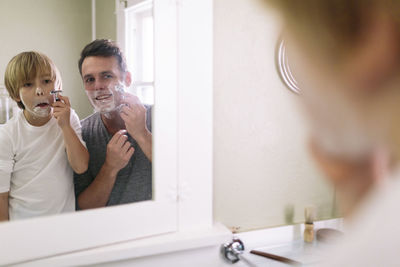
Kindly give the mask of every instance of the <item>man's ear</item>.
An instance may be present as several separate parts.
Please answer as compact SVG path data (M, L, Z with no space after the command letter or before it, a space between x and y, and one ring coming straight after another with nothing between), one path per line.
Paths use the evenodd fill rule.
M132 81L132 76L130 72L128 70L125 75L125 80L124 80L126 87L129 87L131 85Z
M359 88L370 90L377 88L382 84L386 82L396 74L399 68L400 42L398 25L392 16L387 12L377 9L370 11L362 24L362 29L357 40L351 49L351 53L347 56L348 60L344 70L347 74L349 79Z

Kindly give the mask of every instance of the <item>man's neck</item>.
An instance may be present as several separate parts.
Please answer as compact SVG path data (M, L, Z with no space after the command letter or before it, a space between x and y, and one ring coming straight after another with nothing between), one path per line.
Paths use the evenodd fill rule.
M105 114L100 114L101 116L101 118L109 134L112 136L117 132L122 129L126 129L125 124L120 115L118 111L112 111L112 112Z

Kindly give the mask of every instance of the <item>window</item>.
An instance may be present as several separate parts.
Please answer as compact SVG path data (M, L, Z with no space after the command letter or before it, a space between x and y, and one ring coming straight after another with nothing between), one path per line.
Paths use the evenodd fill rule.
M154 34L153 11L153 2L148 0L133 4L125 9L125 47L128 69L132 72L133 78L133 86L128 90L139 97L144 104L153 105L154 103Z

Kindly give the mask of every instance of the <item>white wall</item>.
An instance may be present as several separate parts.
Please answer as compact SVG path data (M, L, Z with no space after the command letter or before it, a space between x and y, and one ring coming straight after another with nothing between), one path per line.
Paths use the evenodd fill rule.
M284 87L276 72L274 64L274 54L280 28L272 12L265 9L258 0L214 0L214 218L232 228L237 228L241 231L285 224L284 214L285 206L291 204L295 206L295 221L299 222L304 220L304 207L308 205L317 205L319 218L328 218L332 216L333 190L327 186L311 160L306 149L306 129L296 104L299 97Z
M12 57L21 52L31 50L36 50L44 53L52 59L60 70L63 80L65 95L69 96L73 107L81 118L91 113L92 109L84 92L77 64L81 50L87 43L91 41L91 0L86 0L0 0L0 34L1 38L0 47L0 83L4 83L4 73L7 64Z
M101 38L116 40L116 24L117 22L116 17L115 4L115 0L96 0L96 38L103 39Z

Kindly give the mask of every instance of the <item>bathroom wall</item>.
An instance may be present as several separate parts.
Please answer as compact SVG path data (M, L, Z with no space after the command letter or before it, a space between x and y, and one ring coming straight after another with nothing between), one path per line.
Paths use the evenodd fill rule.
M96 38L103 38L107 39L116 40L116 21L115 4L115 0L96 0Z
M214 0L214 218L236 231L242 231L285 224L285 209L293 205L295 222L304 221L304 208L309 205L316 205L319 219L332 217L334 196L333 189L326 184L310 158L306 148L306 127L296 102L299 97L284 87L277 74L274 64L274 53L281 26L274 20L274 14L263 7L260 0Z
M77 65L81 49L91 40L91 0L17 0L2 0L0 3L0 35L3 39L0 43L0 83L4 84L4 74L6 65L13 56L23 51L36 50L44 53L53 59L53 60L60 70L63 80L63 84L64 94L69 96L73 107L81 118L91 113L92 109L84 92Z

